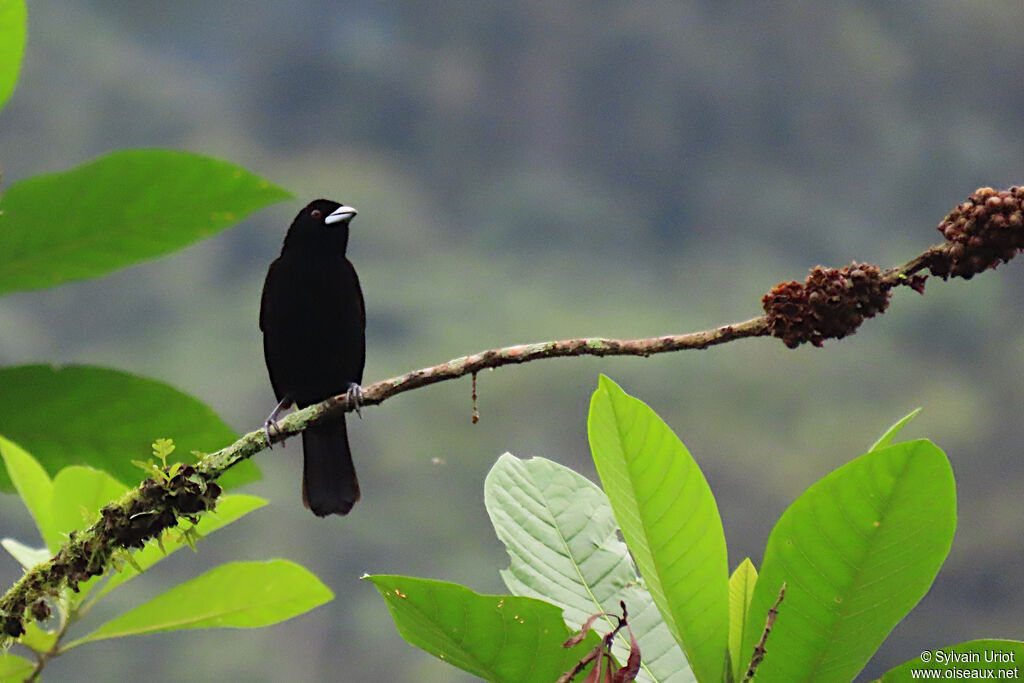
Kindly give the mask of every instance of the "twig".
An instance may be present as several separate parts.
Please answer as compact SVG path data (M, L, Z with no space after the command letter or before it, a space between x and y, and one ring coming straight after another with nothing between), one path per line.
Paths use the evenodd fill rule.
M471 395L472 401L472 416L471 420L473 424L477 424L480 419L477 402L478 398L477 389L477 372L472 372L472 391Z
M743 679L742 683L749 683L753 678L759 665L763 660L766 654L766 645L768 638L777 618L779 608L784 598L786 591L786 583L783 582L776 601L767 614L765 626L760 639L755 648L750 663Z

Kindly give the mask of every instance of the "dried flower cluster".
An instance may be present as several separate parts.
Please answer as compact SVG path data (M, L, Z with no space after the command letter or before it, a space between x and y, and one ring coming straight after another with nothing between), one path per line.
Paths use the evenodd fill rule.
M884 311L889 303L891 285L884 282L877 266L853 262L850 266L840 269L816 266L803 284L793 281L778 284L762 299L770 334L781 339L791 349L807 341L819 348L827 338L841 338L855 331L864 320Z
M990 187L981 188L972 193L969 198L954 209L937 227L948 242L943 248L936 251L929 262L929 268L933 274L944 279L952 275L969 279L974 275L1008 261L1024 248L1024 186L1013 186L1006 190L998 191Z

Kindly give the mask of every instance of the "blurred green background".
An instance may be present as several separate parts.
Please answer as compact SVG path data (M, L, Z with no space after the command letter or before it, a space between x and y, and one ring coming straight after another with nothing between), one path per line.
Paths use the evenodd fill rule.
M99 280L0 298L0 363L71 362L107 365L161 379L206 401L240 432L256 428L275 403L263 364L257 317L262 280L293 215L308 200L322 195L358 206L349 253L361 274L368 311L367 383L493 346L581 335L636 337L698 330L756 316L761 295L779 280L802 279L810 265L902 262L941 238L933 227L976 186L1024 183L1022 2L812 3L619 2L611 3L345 1L136 3L122 0L34 1L29 5L29 40L19 86L0 119L4 184L125 147L168 146L222 156L294 191L296 197L186 251ZM50 680L451 681L471 679L403 643L364 572L407 573L461 582L481 592L503 592L497 571L508 563L483 511L483 476L501 452L550 457L594 477L584 431L588 399L602 371L657 410L695 453L719 499L734 567L746 555L757 563L774 520L805 487L865 449L891 423L918 405L926 409L904 433L932 438L953 460L960 491L960 524L951 554L932 591L879 651L866 673L877 675L927 649L980 637L1024 638L1024 518L1020 443L1024 440L1024 266L1015 262L967 283L929 281L926 297L899 291L888 313L845 341L791 351L772 339L644 359L566 359L489 372L479 377L481 423L472 426L469 379L405 394L369 410L349 428L364 496L350 517L317 520L300 505L299 443L258 456L265 480L249 488L272 502L192 553L177 554L113 599L112 611L229 558L291 557L316 572L338 594L335 602L270 630L181 633L90 645L48 665ZM15 496L0 496L2 534L34 542L34 529ZM0 558L0 582L9 585L21 573L13 558ZM61 197L53 197L53 220L61 220Z

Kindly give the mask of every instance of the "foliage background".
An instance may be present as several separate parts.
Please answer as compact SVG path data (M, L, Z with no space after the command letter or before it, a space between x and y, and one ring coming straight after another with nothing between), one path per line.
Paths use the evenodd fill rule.
M261 280L292 216L306 199L326 195L358 206L350 252L363 280L369 314L368 382L491 346L576 335L637 336L695 330L753 316L763 291L817 263L899 262L940 239L933 226L976 186L1024 183L1022 6L1019 2L790 3L759 6L667 1L615 3L298 1L289 3L139 3L99 0L70 4L37 0L29 8L30 33L20 84L0 119L4 182L63 169L122 146L171 146L223 156L292 190L302 199L270 208L235 229L178 254L95 281L0 298L0 364L50 361L104 364L160 378L208 402L238 431L255 428L273 405L256 325ZM145 637L132 652L115 643L93 645L47 667L52 679L109 680L143 669L155 680L180 680L188 670L250 680L468 680L402 642L363 571L434 576L495 593L506 557L483 512L483 477L500 452L545 455L592 475L585 435L586 402L601 370L656 408L701 462L720 503L734 566L746 554L758 562L772 522L803 488L865 449L895 418L924 405L906 436L928 435L951 455L960 489L960 533L933 590L881 649L868 673L877 674L927 648L982 637L1023 638L1021 475L1024 270L1014 263L968 283L930 282L924 298L900 291L889 312L848 340L793 352L768 339L649 359L585 359L531 364L480 376L482 423L470 425L469 380L409 394L370 410L350 429L365 498L348 519L315 520L299 505L299 444L259 457L266 479L251 488L272 503L193 555L179 553L118 599L136 602L165 578L237 558L289 557L317 572L339 597L318 611L265 632L202 632ZM31 540L32 526L14 496L1 496L3 534ZM21 571L10 558L0 561L0 580L9 585Z

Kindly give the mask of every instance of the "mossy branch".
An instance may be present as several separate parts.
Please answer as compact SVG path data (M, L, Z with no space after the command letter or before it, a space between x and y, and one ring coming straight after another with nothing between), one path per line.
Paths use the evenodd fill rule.
M808 341L818 347L824 340L852 335L864 320L885 311L893 288L905 285L923 294L927 270L937 277L970 277L1009 260L1024 247L1024 186L1005 190L979 189L947 215L938 228L946 240L903 264L883 271L874 265L855 263L843 269L815 267L804 283L782 282L761 299L765 314L745 321L698 332L636 339L576 338L491 349L371 384L363 389L362 405L375 405L401 393L494 368L544 359L575 356L650 355L714 346L746 337L776 336L792 348ZM141 547L183 517L189 518L213 508L221 491L215 480L234 465L268 447L263 429L248 433L230 445L169 476L147 480L119 500L102 508L99 520L83 532L73 534L53 558L29 570L0 600L0 648L24 632L25 612L47 597L58 596L66 586L76 591L79 582L105 572L117 550ZM355 409L345 393L295 412L282 420L272 439L278 441L301 432L327 415Z

